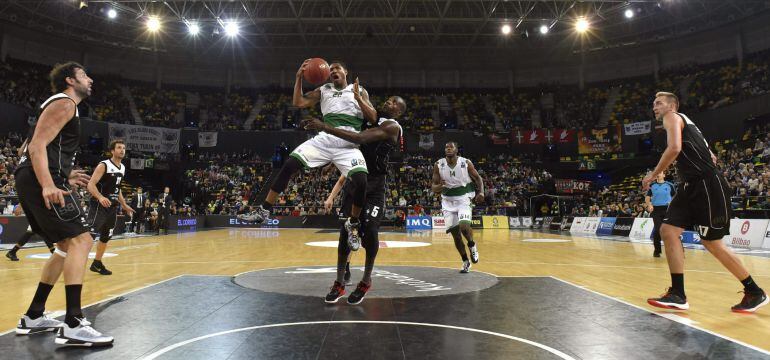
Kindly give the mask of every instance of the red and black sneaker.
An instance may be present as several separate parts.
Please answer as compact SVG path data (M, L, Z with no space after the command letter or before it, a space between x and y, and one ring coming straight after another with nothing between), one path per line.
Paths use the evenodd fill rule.
M348 304L355 305L360 304L371 287L371 285L360 281L355 290L348 296L347 300Z
M335 303L346 293L345 290L344 285L339 282L335 281L328 294L326 295L325 300L326 303Z
M689 309L689 305L686 300L686 298L679 295L671 286L664 295L658 298L650 298L646 301L651 305L657 307L666 309L685 310Z
M770 300L764 291L762 290L756 292L744 291L744 296L742 300L739 304L735 305L731 308L733 312L744 313L753 313L759 308L767 304Z

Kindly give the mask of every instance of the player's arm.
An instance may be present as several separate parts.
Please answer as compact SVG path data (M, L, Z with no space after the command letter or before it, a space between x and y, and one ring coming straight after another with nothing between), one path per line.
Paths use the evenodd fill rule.
M645 202L645 207L649 210L647 211L652 211L653 207L653 206L651 203L651 190L648 190L648 191L645 196L644 200Z
M669 113L664 116L663 123L664 128L667 134L667 146L654 170L643 179L643 190L647 190L651 182L656 178L658 174L665 172L676 159L682 149L682 132L681 130L682 120L676 113Z
M302 86L302 77L305 69L310 59L306 59L302 64L296 74L295 85L294 87L292 103L295 107L304 108L312 107L320 101L321 95L320 91L318 88L314 90L307 93L303 93Z
M477 203L481 203L484 199L484 192L485 194L483 180L476 170L471 161L467 161L468 171L469 175L476 185L477 192L474 201Z
M119 190L118 196L118 200L121 205L125 211L132 214L135 213L135 210L126 203L125 199L122 194L122 190Z
M303 121L303 127L308 130L315 130L322 131L353 143L362 144L385 140L394 140L398 138L400 129L394 121L385 121L382 125L368 129L358 133L333 127L317 119L308 119Z
M365 89L360 88L359 81L357 77L354 84L354 98L358 103L362 111L365 120L371 124L376 125L378 120L377 117L377 113L370 101L368 91Z
M42 195L44 199L46 207L50 209L52 202L64 206L64 195L69 194L69 192L59 189L55 185L48 167L47 146L73 117L76 111L76 106L74 102L63 100L56 100L46 107L40 116L33 135L28 145L28 151L33 169L37 179L42 188Z
M95 169L88 183L87 188L89 192L103 207L107 208L111 206L110 200L108 199L99 192L96 185L104 175L106 171L106 165L103 163L99 163Z
M335 184L329 195L324 203L324 208L327 214L329 213L333 205L334 201L338 195L345 182L346 178L344 175L341 175Z
M444 188L444 184L441 179L438 166L437 164L434 164L433 169L433 171L431 187L432 192L436 194L440 194L442 193Z

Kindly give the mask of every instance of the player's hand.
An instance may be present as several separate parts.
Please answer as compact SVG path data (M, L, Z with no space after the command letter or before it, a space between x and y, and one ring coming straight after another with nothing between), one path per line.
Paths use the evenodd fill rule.
M354 90L353 88L354 95L354 99L357 100L361 100L362 98L361 94L360 93L360 88L359 79L357 76L354 82Z
M108 208L111 206L111 201L107 198L102 196L98 201L103 207Z
M73 169L70 173L68 178L68 182L71 186L76 187L87 187L90 177L84 170L77 169Z
M320 131L324 130L326 124L322 121L316 118L305 118L301 123L302 127L306 130L311 130Z
M52 204L57 204L61 206L65 205L64 195L69 195L70 192L58 188L55 186L52 185L43 187L42 194L45 204L48 209L52 209Z
M474 199L474 203L479 204L483 203L484 201L484 195L480 193L476 194L476 195Z
M302 77L305 69L306 69L308 62L309 64L310 59L305 59L307 60L304 60L297 72L296 75L296 76L298 79Z
M324 203L324 209L326 214L330 214L333 205L333 201L331 199L327 199Z
M655 208L651 205L650 204L647 208L648 212L650 212L651 213L654 209Z
M644 191L648 191L650 187L650 185L655 178L656 177L652 176L652 172L650 172L643 178L642 183L642 190Z

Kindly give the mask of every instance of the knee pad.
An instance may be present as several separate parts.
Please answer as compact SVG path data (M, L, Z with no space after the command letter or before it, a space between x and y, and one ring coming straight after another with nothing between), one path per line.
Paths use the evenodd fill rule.
M54 250L54 254L61 256L62 258L66 258L67 256L67 252L65 252L57 248Z
M289 157L289 158L284 164L272 185L271 185L270 189L276 193L280 193L284 191L292 177L303 167L299 160L293 157Z
M366 195L367 178L367 174L363 172L358 172L348 177L354 186L353 201L353 205L360 208L363 207L365 201Z

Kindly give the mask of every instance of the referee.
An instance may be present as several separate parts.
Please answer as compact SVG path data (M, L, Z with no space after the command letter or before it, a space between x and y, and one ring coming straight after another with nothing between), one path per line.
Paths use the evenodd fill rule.
M653 238L654 250L653 257L660 257L661 251L661 244L660 227L667 210L669 204L675 194L675 186L670 182L665 180L665 173L660 173L657 177L656 182L652 184L645 197L645 203L647 208L651 213L654 225Z

